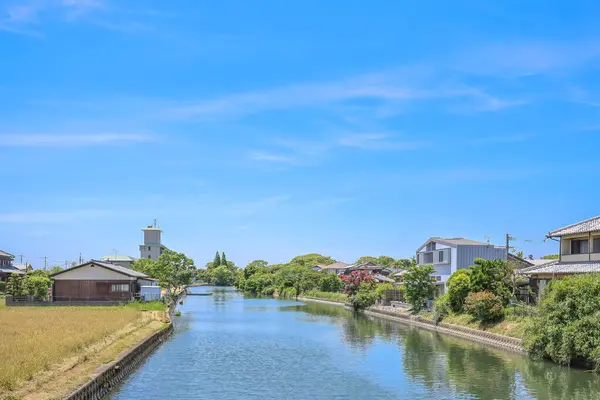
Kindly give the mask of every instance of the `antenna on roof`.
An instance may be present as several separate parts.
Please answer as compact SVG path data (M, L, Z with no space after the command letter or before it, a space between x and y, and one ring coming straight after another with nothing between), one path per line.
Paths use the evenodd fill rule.
M154 219L154 228L158 227L157 226L157 221L158 220Z
M487 244L491 244L491 241L492 237L490 236L484 236L484 237L486 240Z

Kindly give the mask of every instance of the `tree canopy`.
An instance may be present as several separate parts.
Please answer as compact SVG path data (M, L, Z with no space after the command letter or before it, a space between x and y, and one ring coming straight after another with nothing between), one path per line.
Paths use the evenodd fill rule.
M150 275L150 276L159 280L159 285L167 290L167 296L171 297L177 288L190 284L197 272L193 260L187 257L183 253L179 253L167 249L159 258L156 262L154 268L154 275Z
M329 265L335 263L336 261L330 257L315 253L306 254L294 257L289 263L290 264L298 265L306 267L311 267L318 264Z

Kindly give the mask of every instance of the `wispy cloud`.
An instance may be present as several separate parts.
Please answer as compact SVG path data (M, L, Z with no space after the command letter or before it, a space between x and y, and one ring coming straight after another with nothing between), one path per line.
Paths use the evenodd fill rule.
M148 142L157 140L157 136L152 134L51 134L0 134L0 147L75 147L96 146Z
M372 150L412 150L424 147L428 145L428 142L414 141L408 141L394 140L391 135L383 133L361 133L359 134L352 134L341 137L338 140L339 145L346 147L351 147Z
M289 164L293 164L297 162L296 158L290 155L279 154L262 151L254 151L250 153L249 157L251 160L264 162L275 163Z
M235 204L228 208L228 213L235 216L244 215L251 215L271 208L275 206L283 203L288 201L292 197L288 195L279 195L277 196L273 196L260 199L255 201Z
M83 210L61 211L54 211L44 212L32 211L0 214L0 223L9 223L20 224L24 223L43 224L58 224L70 221L86 220L110 217L114 215L113 211L97 209L99 210Z
M474 145L497 144L511 144L528 141L534 137L534 135L526 133L517 133L519 134L496 135L487 136L483 136L473 139L466 142Z

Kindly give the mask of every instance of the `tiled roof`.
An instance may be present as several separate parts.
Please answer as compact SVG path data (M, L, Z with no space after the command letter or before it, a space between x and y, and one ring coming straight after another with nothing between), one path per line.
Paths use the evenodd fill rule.
M600 262L557 262L549 265L548 264L541 267L527 271L527 275L538 274L550 274L557 273L566 274L585 273L589 273L600 272Z
M0 256L8 257L13 258L14 256L12 254L5 252L1 250L0 251Z
M125 275L137 278L148 278L148 275L137 271L114 264L107 263L94 260L85 263L74 267L63 270L50 276L55 276L86 265L91 264L106 268Z
M373 274L372 277L378 281L381 282L387 282L391 283L395 282L394 280L385 276L377 274Z
M0 272L5 273L10 273L25 274L25 271L20 270L16 268L13 266L1 266L0 268Z
M528 267L520 269L517 272L521 274L528 273L531 271L537 270L543 267L545 267L558 263L559 260L555 259L551 259L547 260L545 259L542 259L538 260L528 260L529 262L533 264L533 266Z
M108 256L103 256L101 257L101 261L129 261L134 262L136 259L132 257L124 255L106 255Z
M567 235L600 231L600 216L597 216L559 229L552 231L548 233L547 237L559 237Z
M349 267L347 266L349 265L342 262L336 262L336 263L324 266L318 265L323 269L341 269Z

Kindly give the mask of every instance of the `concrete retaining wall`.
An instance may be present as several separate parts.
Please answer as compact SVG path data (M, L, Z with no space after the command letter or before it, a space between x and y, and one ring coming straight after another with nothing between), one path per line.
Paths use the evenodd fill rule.
M164 341L172 334L174 329L172 322L169 322L168 326L160 331L155 333L147 339L133 348L120 355L117 359L105 367L86 384L71 394L66 400L101 400L107 395L130 373ZM171 321L176 308L179 300L185 296L185 290L176 297L174 302L170 304L167 312L170 320Z
M317 303L332 305L339 306L344 306L345 304L344 302L340 302L322 299L318 298L310 297L299 296L296 300L303 301L307 301Z
M414 325L426 329L436 331L499 348L523 354L527 353L523 346L521 339L511 337L492 333L456 325L443 323L436 324L435 322L416 316L390 311L382 310L375 307L372 307L361 312L366 315L385 319L401 323ZM349 311L353 310L342 302L336 302L308 297L299 297L298 300L321 303L344 307Z

